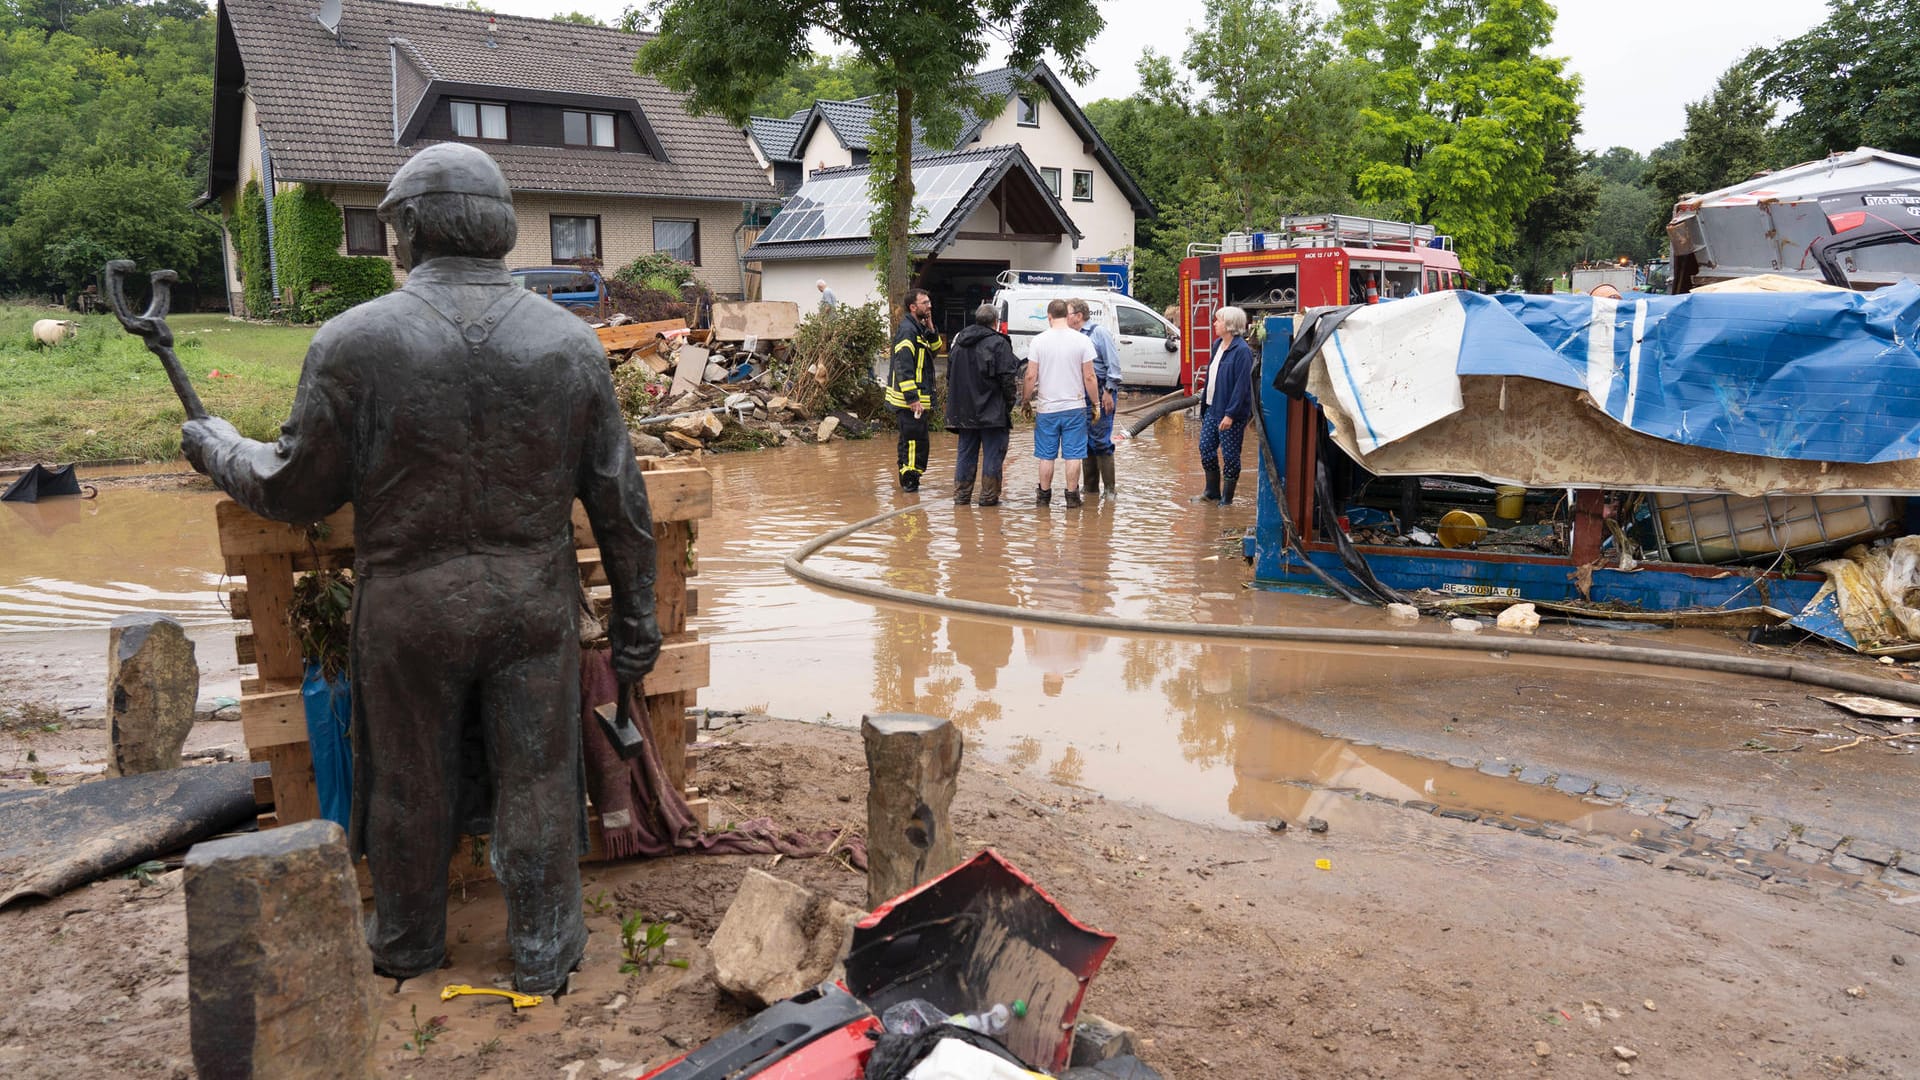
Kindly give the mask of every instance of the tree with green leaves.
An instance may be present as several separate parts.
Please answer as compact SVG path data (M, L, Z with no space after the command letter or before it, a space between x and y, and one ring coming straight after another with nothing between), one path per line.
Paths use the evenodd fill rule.
M1776 107L1759 88L1748 61L1739 61L1722 74L1708 97L1686 105L1686 125L1682 139L1659 148L1651 158L1646 182L1655 189L1669 210L1683 194L1715 191L1774 167L1771 122Z
M1529 206L1553 189L1547 154L1564 143L1577 114L1578 78L1567 73L1564 60L1542 54L1552 36L1554 11L1548 0L1341 0L1338 22L1346 49L1371 67L1372 100L1363 113L1370 159L1357 176L1358 194L1452 234L1466 269L1483 278L1503 281L1511 272L1498 255L1510 249Z
M865 0L652 0L657 34L636 56L636 69L687 95L689 107L744 126L756 103L782 80L797 59L811 56L810 34L821 31L872 70L881 100L870 142L871 179L878 208L875 218L876 263L889 301L897 305L911 279L910 247L914 190L911 158L916 124L928 145L952 146L968 112L997 111L1004 103L985 101L969 77L997 43L1008 46L1007 65L1023 71L1051 51L1066 76L1080 82L1092 75L1083 50L1105 24L1095 0L919 0L913 4L875 5Z
M1798 108L1784 118L1778 130L1783 162L1810 160L1864 146L1920 156L1920 21L1910 0L1829 0L1829 16L1818 26L1774 48L1756 52L1750 59L1750 68L1758 77L1760 91L1774 100L1796 102Z
M1237 229L1264 228L1282 213L1327 210L1344 198L1359 155L1351 132L1357 127L1366 89L1359 64L1336 55L1334 39L1309 0L1206 0L1204 25L1192 35L1182 58L1199 87L1161 73L1145 84L1149 94L1199 120L1192 133L1200 137L1180 147L1189 169L1216 180L1231 197Z
M1573 138L1578 131L1578 124L1571 126L1565 138L1549 150L1544 165L1552 186L1530 203L1520 223L1510 260L1520 276L1522 289L1532 292L1549 289L1554 279L1572 263L1578 246L1591 221L1597 205L1600 183L1591 169L1591 156L1576 149Z
M847 101L868 97L880 91L874 72L858 56L815 53L796 63L786 71L778 83L771 87L754 102L754 115L786 117L810 107L816 100Z
M1636 265L1656 257L1660 250L1659 238L1672 208L1655 191L1642 185L1605 181L1600 186L1596 206L1590 223L1580 241L1580 257L1587 261L1612 261L1624 257Z

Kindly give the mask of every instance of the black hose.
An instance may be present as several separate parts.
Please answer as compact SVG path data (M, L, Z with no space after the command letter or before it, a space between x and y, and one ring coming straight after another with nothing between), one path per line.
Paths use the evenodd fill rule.
M1249 626L1151 620L1034 609L922 594L831 574L806 565L806 560L827 546L897 515L930 509L926 504L910 504L816 536L787 555L784 568L797 578L827 589L944 614L1077 628L1105 634L1134 634L1223 639L1260 644L1319 644L1387 648L1414 648L1606 661L1773 679L1920 704L1920 686L1879 676L1863 675L1781 660L1588 642L1472 634L1295 626Z
M1166 399L1148 408L1126 429L1129 436L1136 436L1159 419L1174 412L1187 408L1199 402L1199 395L1186 395L1181 397Z
M1278 509L1284 546L1296 555L1304 567L1324 585L1352 603L1366 605L1375 603L1333 577L1307 556L1296 528L1287 509L1287 490L1277 465L1282 458L1264 421L1263 412L1257 402L1253 413L1254 425L1265 452L1257 455L1273 492ZM1256 360L1252 382L1257 389L1260 385L1260 363Z
M1317 505L1328 520L1330 533L1342 565L1371 593L1383 603L1410 603L1409 598L1379 580L1362 554L1355 548L1346 532L1339 527L1325 454L1317 456L1315 487Z

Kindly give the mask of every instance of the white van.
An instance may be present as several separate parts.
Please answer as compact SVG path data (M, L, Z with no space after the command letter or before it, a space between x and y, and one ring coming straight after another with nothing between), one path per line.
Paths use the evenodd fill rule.
M1101 275L1008 270L1001 275L993 302L999 311L1000 327L1010 337L1015 355L1024 360L1031 338L1048 328L1046 309L1051 300L1080 298L1087 301L1095 324L1104 326L1113 335L1119 357L1120 381L1127 386L1174 387L1180 382L1179 330L1145 304L1111 289Z

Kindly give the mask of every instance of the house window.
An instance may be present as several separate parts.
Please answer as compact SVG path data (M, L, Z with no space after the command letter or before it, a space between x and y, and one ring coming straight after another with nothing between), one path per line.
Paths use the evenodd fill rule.
M379 218L377 210L360 208L348 208L344 210L346 248L347 254L357 256L365 255L382 256L387 255L387 247L385 225Z
M1073 170L1072 198L1076 201L1093 201L1093 174L1091 170Z
M612 114L569 111L563 111L563 138L566 145L589 146L607 148L616 148L615 122Z
M700 264L699 235L699 222L693 219L657 219L653 221L654 250L667 252L680 261L695 265Z
M1039 114L1036 100L1030 95L1023 94L1017 96L1017 126L1036 128L1040 126Z
M1060 168L1042 167L1040 171L1045 186L1052 196L1058 199L1061 194L1061 172Z
M557 264L600 259L600 220L598 216L572 216L550 215L552 259Z
M506 106L502 104L465 101L452 101L450 105L454 134L458 137L497 141L506 141L508 137L507 116Z

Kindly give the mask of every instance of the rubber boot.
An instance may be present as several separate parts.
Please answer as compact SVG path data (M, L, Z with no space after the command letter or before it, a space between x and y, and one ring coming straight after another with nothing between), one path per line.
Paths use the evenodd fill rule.
M1046 507L1050 505L1052 492L1050 488L1040 487L1036 486L1035 503L1036 507Z
M1065 506L1070 508L1083 506L1083 497L1081 491L1073 488L1068 488L1065 493Z
M1085 493L1098 495L1099 489L1099 475L1096 456L1090 455L1082 461L1083 469L1083 478L1081 489Z
M1116 493L1115 478L1115 466L1114 455L1110 453L1101 455L1095 459L1097 463L1100 483L1104 484L1107 494L1111 495Z
M1222 483L1219 502L1221 506L1232 505L1238 478L1237 474L1225 478Z
M1203 468L1206 479L1205 491L1199 496L1199 501L1218 501L1221 495L1220 486L1220 471L1218 465L1203 462Z
M957 483L954 490L953 501L955 505L971 505L974 486L970 481L963 483Z
M999 506L1001 501L1002 478L997 476L983 476L980 482L980 506L985 507Z

